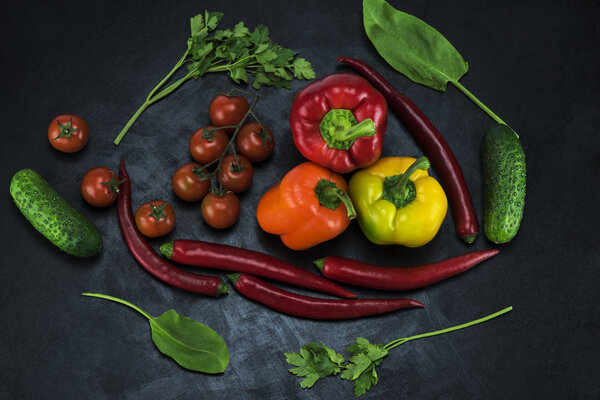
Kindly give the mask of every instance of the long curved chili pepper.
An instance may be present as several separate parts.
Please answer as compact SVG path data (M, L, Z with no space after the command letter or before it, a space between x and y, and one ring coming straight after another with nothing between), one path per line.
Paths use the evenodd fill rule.
M394 110L423 150L429 158L441 181L446 190L454 218L458 236L467 243L472 243L476 238L479 231L479 226L471 198L462 170L449 146L435 127L424 114L410 99L399 92L376 71L365 63L359 60L348 57L341 57L336 60L348 65L361 75L383 94L387 101L390 108Z
M158 279L173 286L189 291L215 297L227 293L228 287L220 278L195 274L180 269L166 260L154 251L147 241L137 229L131 206L131 188L130 179L125 167L123 158L121 160L119 170L119 195L117 203L117 209L121 231L126 242L133 256L146 271Z
M325 299L301 295L278 288L251 275L243 274L229 274L228 276L235 287L241 294L266 306L286 314L312 319L329 320L348 319L391 312L404 308L410 308L415 307L424 308L423 303L410 299Z
M325 277L341 282L361 287L384 290L412 290L433 284L461 273L498 254L499 250L495 249L477 251L433 263L410 267L392 267L372 265L343 257L331 256L315 260L315 264Z
M193 240L180 240L165 243L161 247L161 251L165 257L178 263L195 266L247 273L330 294L345 298L354 298L358 296L339 285L320 276L300 268L270 255L247 249L226 245Z

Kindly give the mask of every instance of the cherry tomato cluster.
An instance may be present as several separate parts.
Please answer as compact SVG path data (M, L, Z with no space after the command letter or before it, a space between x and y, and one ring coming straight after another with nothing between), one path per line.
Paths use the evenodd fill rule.
M247 118L254 114L247 100L242 95L219 94L214 97L209 106L210 126L203 127L194 132L189 141L189 148L192 158L197 162L186 164L177 169L172 178L173 190L180 199L191 202L202 200L201 213L206 223L215 228L226 228L234 224L239 217L240 203L237 195L247 190L251 185L254 171L252 163L262 161L270 156L274 147L274 137L269 129L257 121L246 123ZM210 184L213 176L216 180L215 184Z

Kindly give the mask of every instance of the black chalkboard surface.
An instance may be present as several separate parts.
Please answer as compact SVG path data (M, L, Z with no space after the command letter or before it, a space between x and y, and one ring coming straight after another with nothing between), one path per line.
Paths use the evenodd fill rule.
M254 214L261 195L304 159L293 144L288 119L293 97L307 82L294 81L290 90L263 87L256 112L275 134L276 148L270 160L256 165L253 187L241 196L241 218L230 230L213 230L201 220L199 204L187 204L174 197L169 180L177 167L191 161L187 146L191 133L208 122L208 105L214 94L230 90L234 85L225 74L211 74L189 83L144 113L118 148L112 142L124 124L185 50L190 17L207 9L224 12L223 27L243 20L249 28L265 23L272 38L311 61L318 77L350 69L336 62L338 55L364 59L423 110L448 141L463 169L481 223L483 209L480 140L493 121L452 86L444 94L413 83L384 63L363 32L361 2L307 1L101 2L67 0L59 2L24 1L1 5L2 170L2 272L0 296L0 399L190 399L194 398L303 399L352 399L352 383L327 377L308 390L300 389L299 379L288 372L283 352L298 351L305 342L318 342L341 351L359 336L380 343L469 321L513 305L513 312L468 330L408 343L395 349L378 368L379 383L362 398L445 399L590 399L600 397L598 332L600 316L598 254L600 138L599 4L591 1L518 2L390 2L393 6L425 20L445 35L469 63L470 70L460 81L519 132L527 159L527 200L521 229L513 242L496 247L482 235L470 247L456 237L450 212L434 240L420 248L372 245L363 235L355 221L340 237L305 251L293 251L259 228ZM262 251L315 272L311 260L332 254L390 266L409 266L436 261L473 250L499 248L499 255L462 275L427 288L401 294L424 303L427 308L340 322L322 322L286 316L244 298L234 290L217 300L171 288L146 273L131 256L120 234L115 207L97 210L82 202L78 183L89 168L102 165L116 169L124 156L132 182L134 208L151 199L165 199L175 206L178 219L175 230L164 238L150 241L155 248L174 238L199 239ZM11 176L22 167L36 169L66 200L93 220L104 237L104 251L92 259L79 259L63 254L35 231L20 213L7 192ZM132 310L117 304L81 296L87 290L124 298L156 316L170 309L208 325L225 339L231 354L229 369L217 376L186 371L155 349L146 320ZM58 153L47 143L46 130L52 118L67 112L85 117L91 132L87 146L77 154ZM390 111L383 156L420 156L422 152L397 116ZM353 288L362 297L392 297L398 294Z

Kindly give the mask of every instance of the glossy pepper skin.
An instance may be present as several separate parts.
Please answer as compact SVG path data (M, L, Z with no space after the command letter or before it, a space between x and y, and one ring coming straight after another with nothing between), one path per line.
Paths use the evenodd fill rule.
M296 250L303 250L325 241L332 239L344 231L356 214L351 201L347 193L347 184L341 176L325 168L311 162L305 162L290 170L280 182L266 192L259 201L256 213L259 225L266 232L280 235L283 242L287 247Z
M409 247L419 247L431 241L437 233L447 212L447 198L440 184L426 173L430 163L425 156L417 160L409 157L385 157L370 167L356 172L352 177L349 184L349 193L357 211L359 225L367 238L377 244L399 244ZM403 175L406 184L400 188Z
M293 102L290 118L290 125L295 145L305 158L339 173L347 173L371 165L380 158L387 122L387 104L385 98L363 78L355 74L347 73L336 73L313 82L297 93Z

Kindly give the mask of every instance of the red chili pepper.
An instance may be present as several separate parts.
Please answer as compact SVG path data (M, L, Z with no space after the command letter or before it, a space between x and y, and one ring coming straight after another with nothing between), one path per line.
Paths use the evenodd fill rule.
M283 313L300 317L325 320L347 319L390 312L405 308L419 307L424 308L423 303L410 299L325 299L306 296L283 290L265 282L251 275L242 273L227 275L235 287L242 295Z
M290 125L295 145L303 156L317 164L328 168L338 173L347 173L371 165L380 158L384 136L387 125L387 105L383 96L364 79L356 74L339 73L326 76L313 82L298 92L294 99L290 116Z
M165 257L175 262L194 266L219 269L240 272L244 272L333 295L346 298L353 298L357 297L354 293L350 292L339 285L324 278L272 256L257 251L220 244L191 240L180 240L165 243L161 247L161 251Z
M325 277L341 282L362 287L384 290L412 290L433 284L461 273L498 254L499 250L492 249L473 252L433 263L410 267L397 267L377 266L342 257L332 256L315 260L315 264L321 271Z
M459 237L467 243L472 243L476 238L479 231L479 226L474 210L470 194L461 169L455 157L450 148L439 132L418 107L408 98L399 92L376 71L362 61L348 57L339 57L338 61L346 64L362 75L377 89L383 94L389 105L396 113L412 134L415 139L426 154L441 180L443 185L446 190L456 225L456 231Z
M119 170L119 195L117 203L117 208L121 232L133 256L147 272L166 283L182 289L215 297L227 293L228 287L220 278L195 274L180 269L167 261L155 252L141 233L137 230L131 206L131 190L130 179L125 167L123 159L121 159Z

